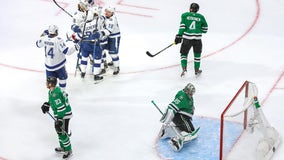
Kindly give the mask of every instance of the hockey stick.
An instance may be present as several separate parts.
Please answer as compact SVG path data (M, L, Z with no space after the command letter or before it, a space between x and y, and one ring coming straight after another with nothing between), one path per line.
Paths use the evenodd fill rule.
M73 18L73 16L63 8L55 1L57 0L53 0L53 1L56 5L57 6L67 14L72 18Z
M77 57L76 67L74 76L76 77L77 70L78 68L81 73L82 73L82 71L79 65L79 58L80 60L79 55ZM84 37L84 35L86 24L88 22L86 22L88 15L88 11L86 11L86 16L84 20L84 24L82 33L82 37ZM79 54L81 53L81 48L80 46L80 50L78 54ZM79 43L82 41L81 39Z
M160 109L155 103L153 100L151 102L162 115L165 115L163 113Z
M50 117L55 121L57 120L49 113L51 112L47 112Z
M148 51L146 51L146 54L151 57L153 57L159 54L170 47L176 43L171 43L171 44L164 48L158 52L154 54L152 54Z

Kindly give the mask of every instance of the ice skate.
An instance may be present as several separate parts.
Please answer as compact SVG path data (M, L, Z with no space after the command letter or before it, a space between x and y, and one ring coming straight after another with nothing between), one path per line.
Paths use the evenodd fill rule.
M187 71L186 67L185 69L184 67L183 70L181 74L181 77L184 77L186 75Z
M100 73L98 74L101 75L106 73L106 69L102 69Z
M108 66L113 66L113 61L112 61L108 63Z
M169 140L168 142L173 150L177 152L180 151L183 146L183 140L180 139L176 137L172 137L174 138L171 138L170 142Z
M99 81L103 79L103 77L98 75L95 75L94 78L95 81Z
M85 74L87 74L85 72L81 72L81 78L85 78Z
M113 75L117 75L119 73L120 69L119 67L115 67L114 70Z
M64 149L60 147L56 147L55 150L56 153L60 154L64 154L65 153Z
M200 76L202 72L202 70L198 69L196 69L195 72L196 77Z
M65 152L62 158L64 159L62 160L68 160L73 154L72 155L72 150L68 151L65 151Z

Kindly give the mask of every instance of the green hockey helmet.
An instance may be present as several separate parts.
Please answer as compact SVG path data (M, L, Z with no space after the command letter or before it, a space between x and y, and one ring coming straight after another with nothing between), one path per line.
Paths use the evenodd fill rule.
M196 12L194 13L198 12L199 8L199 5L196 3L191 3L190 8L191 13L192 12Z
M193 95L195 92L195 88L193 84L189 83L188 83L183 90L187 95L188 97Z
M55 77L51 77L51 76L47 78L47 83L53 85L51 86L56 86L57 82L57 78Z

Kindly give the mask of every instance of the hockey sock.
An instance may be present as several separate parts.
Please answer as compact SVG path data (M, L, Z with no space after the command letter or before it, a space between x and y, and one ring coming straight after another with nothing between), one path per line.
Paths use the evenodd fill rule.
M181 66L183 70L185 69L186 71L187 65L187 55L181 54Z
M199 53L194 53L194 66L195 70L198 70L200 68L201 54Z

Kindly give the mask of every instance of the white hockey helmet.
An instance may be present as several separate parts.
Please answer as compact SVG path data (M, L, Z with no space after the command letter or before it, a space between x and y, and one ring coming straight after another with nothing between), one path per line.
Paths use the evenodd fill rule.
M110 11L108 12L114 13L115 11L115 7L111 6L109 6L105 8L105 11Z
M196 90L194 85L190 83L188 83L183 90L187 95L188 97L192 96L195 92L195 90Z
M58 34L58 27L55 25L50 25L48 28L48 33L51 35Z

